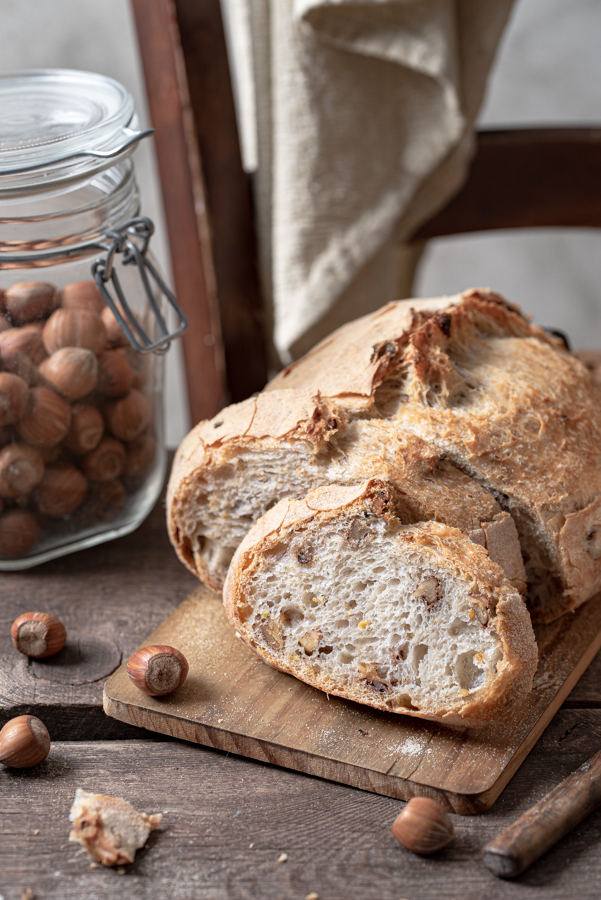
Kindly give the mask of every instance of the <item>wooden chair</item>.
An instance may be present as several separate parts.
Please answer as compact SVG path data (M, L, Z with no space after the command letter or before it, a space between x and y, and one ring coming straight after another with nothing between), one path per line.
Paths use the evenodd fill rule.
M183 345L192 423L214 415L225 403L238 401L261 389L266 382L269 356L262 319L250 183L242 168L234 104L219 0L131 0L137 29L156 144L177 297L190 322ZM481 132L478 136L477 152L464 188L412 237L419 241L452 234L504 228L562 226L601 228L601 128L560 128Z

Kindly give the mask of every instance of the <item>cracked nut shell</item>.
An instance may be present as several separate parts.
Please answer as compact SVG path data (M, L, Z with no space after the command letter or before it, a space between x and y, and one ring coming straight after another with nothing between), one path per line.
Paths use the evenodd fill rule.
M418 855L429 855L442 848L452 841L454 836L454 830L451 818L435 800L422 797L413 797L396 819L392 827L392 835L405 847Z
M18 768L27 768L40 764L48 755L51 743L49 734L43 722L35 716L27 715L22 715L8 721L0 731L0 761L3 765Z
M16 649L28 657L39 659L45 658L55 655L64 647L67 637L66 629L62 622L53 615L40 612L29 612L21 615L14 621L11 627L11 638Z
M156 645L142 648L132 655L126 666L128 676L139 689L152 696L161 696L173 693L184 684L188 673L188 663L181 651L166 645Z

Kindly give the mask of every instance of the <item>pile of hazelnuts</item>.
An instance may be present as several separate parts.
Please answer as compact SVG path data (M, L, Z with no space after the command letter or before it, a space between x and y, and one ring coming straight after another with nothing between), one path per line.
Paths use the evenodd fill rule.
M151 372L148 357L133 350L93 280L70 283L59 291L49 282L22 282L0 291L0 555L19 557L34 548L44 530L54 532L61 521L79 530L113 519L123 508L128 494L139 490L155 458L156 444L152 424L152 404L146 392Z

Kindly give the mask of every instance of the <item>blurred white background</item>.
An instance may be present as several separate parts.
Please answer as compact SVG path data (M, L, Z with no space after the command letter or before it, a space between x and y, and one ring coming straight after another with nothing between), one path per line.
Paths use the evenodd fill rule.
M536 231L499 232L471 237L457 237L431 242L420 265L415 293L429 296L455 292L470 286L490 286L523 306L540 323L567 331L576 347L601 347L601 234L591 230L544 230ZM598 47L601 30L601 4L596 0L518 0L491 78L480 124L487 127L520 125L601 124L601 54ZM0 0L0 70L52 67L78 68L107 74L123 83L133 93L143 126L149 124L142 73L128 0ZM136 165L143 198L143 212L153 218L157 226L153 250L170 277L169 257L153 146L147 140L136 153ZM167 442L175 447L189 427L179 347L168 354L166 404Z

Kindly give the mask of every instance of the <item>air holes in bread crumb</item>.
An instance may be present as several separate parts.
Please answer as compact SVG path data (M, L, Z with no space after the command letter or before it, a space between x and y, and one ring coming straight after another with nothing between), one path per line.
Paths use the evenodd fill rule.
M455 676L460 687L466 690L470 690L479 686L485 679L484 663L483 659L480 665L476 665L474 661L476 654L470 650L459 655L455 664Z

